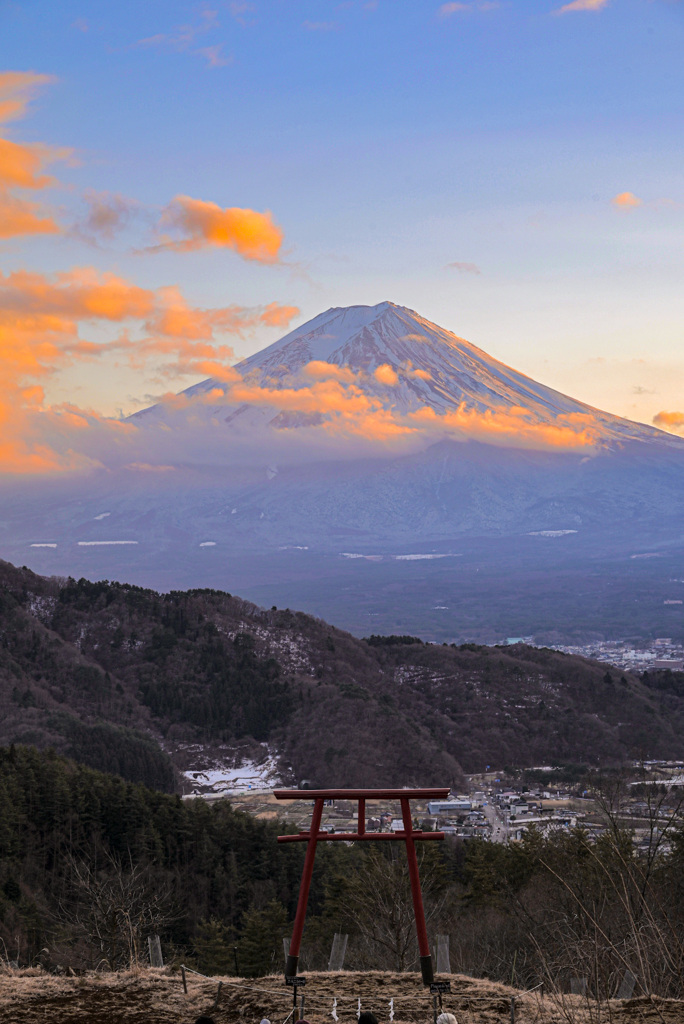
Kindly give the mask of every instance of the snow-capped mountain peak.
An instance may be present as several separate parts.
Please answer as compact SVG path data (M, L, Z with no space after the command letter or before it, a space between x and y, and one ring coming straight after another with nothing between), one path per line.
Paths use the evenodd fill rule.
M334 377L399 416L419 414L427 409L440 416L460 410L475 416L490 413L522 415L537 425L567 423L574 417L577 424L590 423L598 444L609 445L615 441L638 440L681 446L680 440L661 431L602 412L535 381L500 362L477 347L404 306L385 301L373 306L360 305L330 308L262 350L236 364L235 371L253 389L298 391L312 386L312 380ZM206 407L207 414L243 428L253 421L255 426L270 423L275 427L309 426L322 420L321 415L261 406L256 398L246 402L239 397L231 404L231 385L210 378L183 392L190 400L223 391L226 399ZM161 405L135 415L139 422L167 415Z

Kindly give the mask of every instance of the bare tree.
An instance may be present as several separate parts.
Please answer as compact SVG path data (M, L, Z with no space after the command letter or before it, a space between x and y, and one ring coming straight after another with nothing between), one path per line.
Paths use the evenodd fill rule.
M416 963L418 955L415 931L415 922L406 857L397 849L386 854L373 846L365 857L361 867L345 880L336 902L340 911L348 917L360 934L365 951L363 958L377 966L384 966L401 971L409 970ZM442 909L445 899L445 883L439 864L421 850L419 856L420 876L427 922L431 921Z
M68 905L60 904L61 917L77 928L90 950L93 959L113 970L124 967L131 968L139 965L143 952L145 939L149 934L156 933L173 918L171 886L159 882L149 867L132 864L125 867L120 860L110 856L104 869L96 871L86 862L72 862L72 884L73 902Z

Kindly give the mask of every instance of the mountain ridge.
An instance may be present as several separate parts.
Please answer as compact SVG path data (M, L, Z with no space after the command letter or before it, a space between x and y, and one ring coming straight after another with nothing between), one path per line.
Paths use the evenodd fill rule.
M560 761L618 763L632 757L681 757L684 725L684 674L667 674L672 683L665 690L602 664L548 649L427 644L413 636L372 636L363 641L321 620L289 609L264 609L225 593L209 589L165 594L118 583L47 579L0 561L0 745L14 742L52 747L87 764L165 789L171 788L170 759L181 769L189 744L200 744L227 757L231 751L271 752L288 782L311 778L321 785L376 786L459 784L462 771L482 771L486 764L525 766Z

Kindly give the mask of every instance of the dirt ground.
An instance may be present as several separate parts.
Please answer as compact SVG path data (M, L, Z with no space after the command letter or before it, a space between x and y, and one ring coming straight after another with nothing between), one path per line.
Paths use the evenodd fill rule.
M0 972L0 1024L152 1024L193 1024L199 1014L210 1014L217 1024L258 1024L264 1016L274 1024L283 1024L292 1008L292 990L286 987L282 976L254 979L223 978L205 979L188 973L188 994L184 994L180 973L167 970L147 969L116 974L96 974L72 978L55 977L32 970ZM556 997L525 994L499 984L452 974L451 994L443 996L444 1009L454 1013L459 1024L510 1024L512 997L516 997L515 1024L646 1024L683 1024L684 1003L643 997L596 1007L577 996ZM333 999L337 999L336 1013L341 1024L355 1024L359 1000L362 1010L372 1010L382 1024L390 1021L390 1000L394 1001L394 1024L430 1024L432 1017L432 997L422 986L419 975L378 972L341 972L308 974L304 990L304 1016L313 1024L329 1024L333 1019Z

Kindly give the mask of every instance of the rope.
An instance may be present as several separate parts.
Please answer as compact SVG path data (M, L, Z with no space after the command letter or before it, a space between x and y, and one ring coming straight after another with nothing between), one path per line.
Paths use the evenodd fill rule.
M272 987L260 987L232 981L223 980L223 985L246 990L252 992L290 1000L292 996L290 991ZM494 993L484 996L471 995L466 992L451 992L450 996L467 1002L490 1001L494 999L511 999L508 995L501 993ZM414 1001L419 998L419 993L413 995L400 995L392 997L392 1003ZM325 1003L311 1000L307 996L307 1007L324 1008L329 1005L329 999ZM531 990L519 990L519 994L514 998L519 999L538 990L542 985L538 985ZM212 982L214 979L200 973L185 966L185 971ZM335 996L335 1008L341 1008L339 998ZM358 1014L358 1002L353 1012ZM282 1024L287 1022L293 1011L291 1012ZM353 1001L353 997L349 996L350 1001ZM357 1000L361 998L357 995Z
M245 985L237 982L225 981L225 985L275 997L291 999L291 993L286 990ZM490 1001L494 999L508 999L508 995L497 993L485 996L476 996L466 993L453 992L448 995L467 1001ZM415 1001L420 998L420 993L413 995L400 995L392 997L394 1002L404 1002ZM330 1000L323 1002L318 1002L307 997L307 1005L319 1008L328 1006ZM345 998L336 997L338 1009ZM353 996L349 996L349 1001L353 1002ZM354 1009L355 1013L358 1008L358 1003Z

